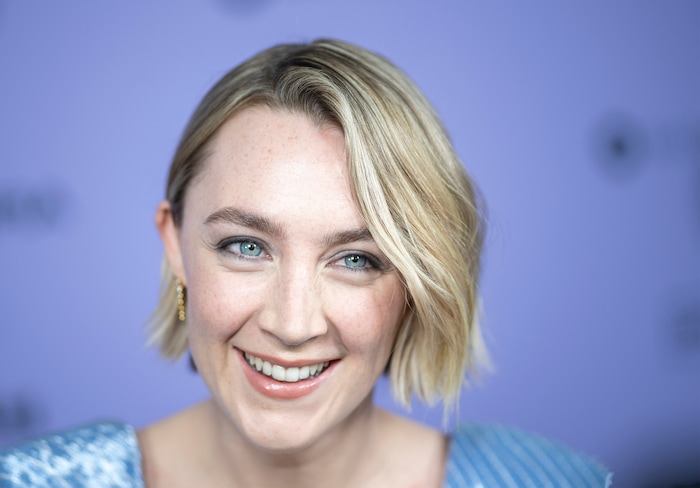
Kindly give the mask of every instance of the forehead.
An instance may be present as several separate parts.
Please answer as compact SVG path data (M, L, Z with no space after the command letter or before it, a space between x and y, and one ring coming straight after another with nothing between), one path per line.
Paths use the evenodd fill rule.
M234 205L240 208L268 213L280 213L284 210L303 209L310 213L316 205L318 211L333 212L345 218L358 212L351 189L343 133L334 125L318 125L302 114L263 107L253 107L241 111L223 124L211 142L201 173L193 182L186 199L187 215L192 208L211 212L222 206Z
M244 160L250 160L260 163L272 163L283 158L290 167L300 157L316 159L327 166L342 161L345 167L345 144L342 131L334 125L316 123L302 113L274 109L264 106L254 106L237 113L222 125L214 137L210 146L210 157L232 163Z

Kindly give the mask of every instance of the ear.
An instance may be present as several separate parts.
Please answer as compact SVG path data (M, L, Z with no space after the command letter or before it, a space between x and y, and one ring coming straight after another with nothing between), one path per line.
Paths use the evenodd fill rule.
M166 199L158 204L155 216L155 223L164 246L165 255L169 263L174 276L178 279L186 286L186 282L179 237L179 230L174 223L170 204Z

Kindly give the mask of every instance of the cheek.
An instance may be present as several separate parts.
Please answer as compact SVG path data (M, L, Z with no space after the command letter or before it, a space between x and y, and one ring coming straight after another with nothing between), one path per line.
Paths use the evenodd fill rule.
M195 266L188 276L188 322L191 345L193 348L197 342L206 342L227 343L250 318L259 305L260 290L256 289L255 282L235 274L223 271L211 266Z
M374 356L382 368L388 357L404 310L404 298L400 286L378 286L352 290L343 294L341 298L333 301L333 307L329 312L343 343L348 349Z

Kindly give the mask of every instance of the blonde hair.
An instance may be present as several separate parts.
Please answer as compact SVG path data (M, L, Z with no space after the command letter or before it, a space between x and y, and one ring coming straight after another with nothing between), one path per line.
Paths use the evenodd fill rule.
M443 398L447 405L457 400L464 381L487 358L477 319L480 258L484 231L480 201L474 184L463 167L431 105L408 77L385 58L354 45L334 40L320 40L307 44L278 45L262 52L230 71L208 92L191 117L174 155L167 184L167 194L176 227L181 224L188 185L205 164L208 143L223 123L243 109L257 105L303 113L319 124L334 124L343 130L353 191L370 233L400 274L407 291L408 308L396 339L388 367L394 396L407 407L413 394L430 403ZM166 357L177 359L187 350L186 323L178 322L175 283L170 267L164 260L160 301L151 324L151 339Z

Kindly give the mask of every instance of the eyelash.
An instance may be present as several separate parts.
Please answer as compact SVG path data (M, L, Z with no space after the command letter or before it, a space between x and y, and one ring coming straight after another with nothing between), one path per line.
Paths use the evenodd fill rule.
M265 245L256 239L247 237L226 238L216 245L216 250L223 254L245 260L256 260L262 256L262 254L268 255ZM357 268L348 266L341 265L339 266L352 272L366 272L374 270L382 270L386 268L381 261L372 255L367 253L355 251L350 251L345 253L333 261L335 264L349 257L357 256L366 260L365 266ZM240 252L235 252L230 250L231 246L243 244L244 243L250 243L254 244L260 248L261 252L261 256L248 256Z
M374 270L381 270L385 268L378 259L371 255L362 252L352 251L344 254L334 261L336 263L340 261L344 260L350 257L356 256L360 258L364 258L366 262L365 266L358 268L347 266L340 266L352 272L366 272Z
M260 248L262 253L266 254L266 247L256 239L247 237L237 237L233 238L228 238L221 241L215 248L222 254L234 256L239 259L250 260L256 260L261 256L248 256L240 252L235 252L231 250L231 246L238 245L245 243L250 243L254 244Z

